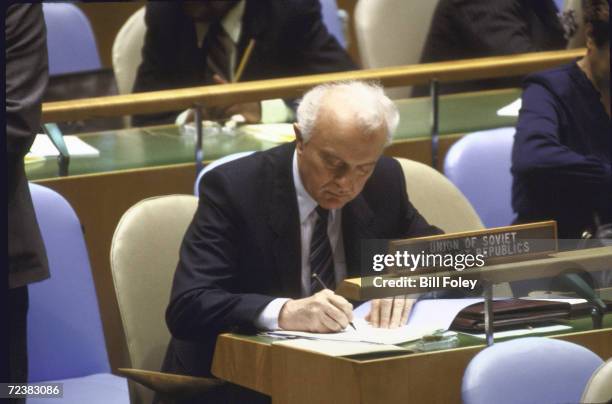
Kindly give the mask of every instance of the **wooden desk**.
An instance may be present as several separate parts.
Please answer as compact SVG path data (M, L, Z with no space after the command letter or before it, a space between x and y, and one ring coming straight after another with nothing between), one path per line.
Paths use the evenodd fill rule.
M217 377L271 396L273 404L326 403L342 404L369 403L459 403L463 373L469 362L484 346L470 337L462 338L459 348L430 352L361 360L331 357L319 354L271 344L263 338L226 334L218 337L212 371ZM605 360L612 357L612 314L607 314L605 321L606 329L583 331L589 328L590 319L582 319L574 322L575 328L573 332L554 336L587 347Z

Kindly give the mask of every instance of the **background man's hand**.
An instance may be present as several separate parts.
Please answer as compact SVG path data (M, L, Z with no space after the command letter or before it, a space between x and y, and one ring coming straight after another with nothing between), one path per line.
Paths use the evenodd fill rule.
M346 328L353 317L352 311L353 307L347 300L342 297L337 295L331 290L325 289L307 298L286 301L279 315L279 325L283 330L317 332L322 333L337 332Z
M202 119L204 120L221 121L230 119L234 115L238 114L244 116L246 123L259 123L262 117L261 104L260 102L249 102L247 103L241 103L228 106L219 106L202 108ZM186 123L193 122L195 118L194 110L192 108L187 114L184 122ZM216 74L212 77L216 84L224 84L229 83L224 78Z
M409 299L404 296L397 296L392 298L378 299L371 300L371 306L370 313L366 316L366 320L370 322L372 326L382 328L396 328L405 325L413 305L415 303L415 299Z
M228 119L237 114L244 116L246 123L259 123L261 120L261 102L252 102L246 103L236 104L228 107L222 110L222 118Z
M247 123L259 123L261 120L261 106L260 102L251 102L247 103L242 103L229 106L224 108L220 108L220 111L216 111L220 116L216 119L228 119L232 116L238 114L243 115ZM219 75L215 74L212 79L218 84L226 84L229 82Z

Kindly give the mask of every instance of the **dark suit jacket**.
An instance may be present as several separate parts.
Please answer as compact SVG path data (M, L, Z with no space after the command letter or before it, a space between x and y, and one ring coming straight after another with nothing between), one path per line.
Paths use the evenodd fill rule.
M287 77L356 69L350 57L327 30L321 19L321 8L318 0L247 0L242 22L242 29L238 47L238 61L251 39L256 39L256 44L242 77L242 81ZM142 52L143 60L134 83L134 92L138 92L182 88L210 84L206 82L207 68L205 54L198 46L195 25L192 19L183 12L180 2L148 2L146 10L145 21L148 27ZM173 112L146 116L135 116L134 123L138 125L171 122L178 112Z
M553 0L440 0L434 13L427 39L421 58L421 63L515 54L560 49L565 47L564 33ZM519 87L521 78L514 77L442 84L439 89L442 94L496 88ZM428 95L428 88L424 86L415 87L413 95L418 96Z
M208 375L216 338L220 332L236 329L249 330L263 308L276 297L299 298L301 293L300 228L297 200L292 174L292 160L295 144L291 143L222 165L206 174L203 178L198 209L183 241L166 317L172 336L163 371L195 375ZM404 175L397 161L382 156L360 195L342 209L342 224L348 277L360 276L360 244L361 239L394 238L438 234L440 230L428 224L407 199Z
M25 173L23 158L29 149L40 126L41 102L48 78L48 62L46 42L46 33L41 4L33 5L20 4L10 6L6 11L5 27L6 107L6 160L8 187L8 245L9 267L9 288L16 288L48 277L48 265L44 247L36 219Z

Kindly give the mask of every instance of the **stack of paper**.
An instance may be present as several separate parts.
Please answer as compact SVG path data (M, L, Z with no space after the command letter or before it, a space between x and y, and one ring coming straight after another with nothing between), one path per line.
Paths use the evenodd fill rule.
M499 331L494 332L494 337L495 339L518 336L534 334L554 332L566 330L571 328L570 326L559 324L553 325L530 328L526 328L513 330ZM486 339L486 334L482 333L483 334L468 334L474 337L481 339Z
M418 339L432 331L430 327L416 327L408 325L392 329L375 328L362 319L356 318L353 322L356 328L348 327L343 331L336 333L323 334L298 331L275 331L269 334L273 336L284 337L299 337L314 340L319 340L343 342L357 342L373 344L388 344L393 345Z
M292 124L284 123L277 124L266 124L244 125L239 127L240 132L246 134L250 135L260 140L276 143L286 143L295 140L295 133Z
M385 329L373 327L364 319L370 309L370 302L365 303L354 310L354 323L356 330L350 327L340 332L327 334L278 330L266 334L270 336L281 340L276 343L283 345L333 356L342 356L366 353L379 352L407 351L403 348L396 346L398 344L417 340L440 329L447 330L457 313L466 306L483 300L481 299L441 299L439 300L424 300L417 303L414 308L406 325L392 329Z
M275 345L287 346L292 348L314 352L337 357L379 352L402 352L406 353L410 352L409 350L395 345L365 343L361 342L335 341L316 339L309 339L299 338L297 339L282 340L272 343Z
M68 135L63 137L64 141L68 150L69 155L72 157L96 157L100 155L100 151L91 146L76 136ZM30 151L26 157L28 158L37 157L51 157L58 156L59 152L48 136L44 134L38 134L30 149Z
M521 107L522 103L520 98L503 107L498 110L497 113L498 116L505 116L518 117Z

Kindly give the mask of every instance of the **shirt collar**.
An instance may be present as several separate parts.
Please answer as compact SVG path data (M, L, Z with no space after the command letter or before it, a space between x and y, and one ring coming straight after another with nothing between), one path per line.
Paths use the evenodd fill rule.
M298 167L297 150L295 150L293 156L292 168L294 185L296 192L300 219L300 223L303 224L310 216L316 208L318 204L311 196L305 188L300 176ZM329 211L329 221L333 223L340 209L333 209Z
M235 46L239 42L242 26L242 19L245 9L245 0L240 0L224 17L221 21L221 24ZM203 23L196 23L196 33L199 46L201 47L205 36L208 31L209 24Z
M295 150L293 156L293 176L294 184L296 192L299 211L300 219L300 223L304 223L306 219L310 216L317 206L317 202L311 197L304 187L300 176L298 167L297 150Z

